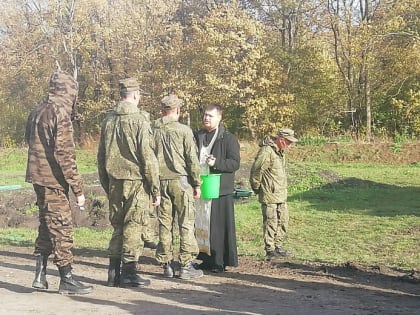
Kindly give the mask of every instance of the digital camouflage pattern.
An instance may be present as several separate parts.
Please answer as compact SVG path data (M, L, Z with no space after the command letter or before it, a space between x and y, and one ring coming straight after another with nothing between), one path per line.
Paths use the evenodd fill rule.
M109 181L110 177L117 179L139 180L143 182L145 191L154 196L159 195L159 166L151 146L152 136L150 124L143 113L135 105L128 102L119 102L114 109L108 113L102 124L101 135L97 156L99 177L102 186L105 192L109 193Z
M294 131L291 129L287 128L283 128L279 130L278 135L285 138L291 142L298 142L298 140L294 135Z
M62 267L72 263L73 257L71 250L73 246L73 225L68 194L70 188L77 197L83 195L82 179L77 170L75 148L73 137L73 128L71 118L78 91L78 85L71 75L61 71L57 71L51 76L48 97L40 106L30 113L26 127L25 138L28 144L28 158L26 176L26 181L32 183L37 196L37 204L39 208L39 227L38 236L35 243L35 254L47 255L54 254L54 262L57 266Z
M286 202L287 198L287 187L286 162L284 152L280 151L271 137L267 137L259 144L260 148L254 160L250 173L250 184L253 191L258 194L260 204L261 203L277 203Z
M200 170L197 147L194 139L192 130L187 126L168 116L165 116L153 122L154 150L158 159L160 168L160 179L177 179L181 176L187 176L189 184L194 187L200 186L201 182L200 175Z
M159 235L159 243L156 252L156 258L159 263L165 263L173 261L173 238L172 234L173 228L173 222L176 217L179 229L180 245L179 254L179 261L182 266L186 266L197 257L199 250L195 236L195 230L194 226L195 220L195 210L193 202L193 193L192 188L188 183L185 176L177 179L165 180L161 180L161 203L158 209Z
M147 226L149 219L149 197L145 192L141 181L137 180L114 179L110 177L109 194L109 219L113 228L113 232L109 244L109 257L121 258L124 263L137 262L143 251L143 245L146 238Z
M159 263L165 263L170 262L173 258L172 238L173 222L174 218L178 218L178 222L180 237L180 252L179 259L182 266L186 266L196 258L198 254L198 246L196 241L194 228L195 218L195 211L193 203L193 191L192 187L197 187L201 185L200 172L200 168L198 158L198 153L192 131L188 126L180 123L174 118L170 116L164 116L154 122L153 126L154 138L154 149L160 165L161 197L161 203L158 210L159 230L159 244L155 254Z
M144 242L150 207L149 195L156 196L160 195L159 166L155 155L151 147L152 136L150 124L147 116L134 104L122 100L107 115L102 124L101 135L97 157L99 178L102 186L109 198L110 221L114 229L109 245L109 257L122 258L124 263L137 262L143 248L143 242L138 241L140 236Z
M263 229L265 248L266 252L271 252L280 247L286 236L289 218L289 215L286 201L287 199L287 186L286 163L284 152L279 150L272 137L266 137L260 144L260 148L256 156L250 171L250 185L254 192L258 194L259 201L261 205L263 220Z
M170 94L161 99L161 108L165 110L172 109L179 107L181 107L183 103L182 100L177 97L178 96L174 94Z
M127 92L136 91L140 90L140 86L136 78L127 78L125 79L120 80L119 84L119 88L120 92Z
M265 252L273 252L277 248L281 248L284 241L285 241L288 229L289 215L286 201L282 203L272 204L263 204L261 205L263 220L263 235L265 247Z

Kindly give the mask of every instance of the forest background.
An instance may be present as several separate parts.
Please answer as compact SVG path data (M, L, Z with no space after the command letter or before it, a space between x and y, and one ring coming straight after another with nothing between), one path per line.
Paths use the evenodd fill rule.
M300 137L321 136L336 138L346 136L367 141L377 138L418 138L420 134L420 51L419 46L420 0L383 1L379 0L259 0L251 1L154 0L0 0L0 111L0 146L12 147L22 144L26 119L29 113L47 94L49 76L58 67L73 74L80 86L75 126L78 144L97 138L103 116L118 99L118 81L122 78L133 76L139 80L145 93L140 105L155 117L159 116L159 100L168 93L177 93L184 101L184 122L195 128L199 128L203 106L215 101L224 107L224 123L242 139L254 140L281 127L293 127Z

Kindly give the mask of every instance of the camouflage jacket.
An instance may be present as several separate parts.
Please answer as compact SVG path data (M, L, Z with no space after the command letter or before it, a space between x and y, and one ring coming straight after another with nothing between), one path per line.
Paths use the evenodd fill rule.
M139 110L137 106L128 102L119 102L114 109L108 112L102 124L100 141L97 156L99 179L104 190L109 194L109 178L133 180L142 180L145 186L146 192L154 196L159 195L159 166L155 155L151 147L152 135L151 128L146 116Z
M287 181L285 159L284 152L278 150L277 146L270 137L266 137L260 144L260 148L256 156L250 171L250 184L253 191L258 194L259 202L264 203L279 203L286 202L287 196Z
M78 90L77 82L69 75L61 72L56 72L52 77L50 83L50 91L47 100L43 102L40 106L31 112L27 121L25 134L25 138L28 145L28 158L26 174L26 181L42 186L68 191L70 187L75 195L79 196L83 194L82 179L77 169L76 162L75 146L73 136L73 128L71 117Z
M201 182L200 175L200 170L197 147L194 139L192 130L187 126L168 116L165 116L154 121L153 127L154 139L154 146L155 152L159 161L160 169L160 179L175 179L181 176L187 176L189 184L194 187L200 186Z

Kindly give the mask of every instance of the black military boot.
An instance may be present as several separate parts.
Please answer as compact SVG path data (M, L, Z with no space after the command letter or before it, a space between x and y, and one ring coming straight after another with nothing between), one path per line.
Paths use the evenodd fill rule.
M93 288L92 286L86 286L79 282L75 280L72 276L71 269L71 265L65 265L67 266L59 267L60 278L59 291L60 294L87 294L92 292Z
M120 281L120 286L123 287L132 287L143 286L147 286L150 284L150 280L144 279L137 275L136 270L136 263L134 262L130 262L128 263L123 263Z
M115 258L111 257L110 259L108 271L108 275L107 286L116 287L118 287L120 283L121 263L121 259L119 258Z
M47 290L48 288L48 283L46 279L46 270L48 258L48 256L38 255L36 257L36 265L35 278L32 284L32 287L37 289L40 290Z

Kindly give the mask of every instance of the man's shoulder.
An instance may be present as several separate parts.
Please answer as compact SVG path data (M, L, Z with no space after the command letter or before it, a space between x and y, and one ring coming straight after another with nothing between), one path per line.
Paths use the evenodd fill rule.
M183 132L188 131L188 132L192 132L192 130L189 126L178 121L170 117L165 116L158 119L154 121L154 126L159 127L163 127L163 126L168 130L174 130Z
M232 137L236 138L236 136L230 131L226 128L224 124L219 124L218 131L218 136L221 137Z
M187 132L192 132L192 129L187 125L177 121L178 122L174 122L174 128Z
M196 135L204 135L206 132L206 130L202 129L197 129L199 130L195 130L194 133Z
M142 110L139 110L140 115L142 115L145 119L146 120L149 122L150 122L150 113L146 111Z
M108 115L110 116L115 115L116 112L114 108L111 108L105 111L105 115L108 116Z
M42 121L49 124L53 123L58 123L58 122L70 120L70 115L64 106L57 105L55 102L47 101L43 101L40 105L33 109L29 117L38 121Z
M225 139L227 141L239 142L235 134L224 128L220 134L220 137Z
M231 137L236 138L236 135L230 131L226 129L224 129L223 134L228 136Z
M263 155L261 154L268 155L275 154L275 152L271 146L267 145L262 145L264 146L260 146L259 149L258 154L259 154Z

